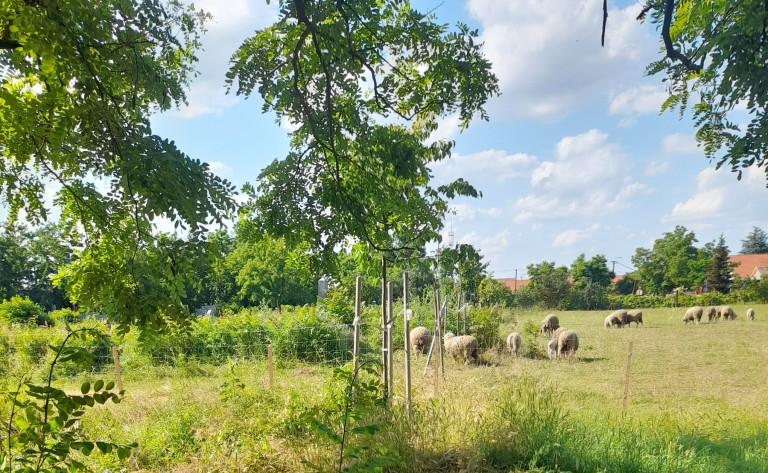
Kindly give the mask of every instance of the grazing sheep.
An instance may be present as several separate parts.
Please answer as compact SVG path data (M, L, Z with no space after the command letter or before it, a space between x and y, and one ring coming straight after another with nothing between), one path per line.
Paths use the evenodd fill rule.
M718 318L721 317L725 320L733 320L736 318L736 314L730 306L718 306L717 309L718 314Z
M411 330L409 335L409 339L414 355L418 358L419 353L425 354L428 352L431 339L431 335L428 329L422 326L418 326Z
M636 324L636 328L641 324L643 324L642 314L642 310L634 309L636 310L631 310L627 312L628 315L626 325L628 325L635 321Z
M449 332L444 335L444 345L447 353L453 357L454 362L458 362L459 355L463 357L465 365L473 361L478 361L478 346L477 339L473 336L470 335L456 336L453 333Z
M703 312L703 308L699 306L693 306L686 310L683 320L684 323L694 322L698 325L702 317Z
M520 334L515 332L509 335L506 340L506 344L508 351L517 356L519 355L519 351L522 345L522 338Z
M552 339L558 340L557 339L558 337L560 333L561 333L565 330L567 330L563 327L558 327L552 334Z
M548 314L542 321L540 326L539 335L552 334L559 326L559 321L558 317L554 314Z
M624 323L624 319L627 313L625 310L616 310L605 318L604 324L605 328L609 328L613 327L622 328Z
M567 356L572 359L579 346L579 337L573 330L566 330L561 332L556 340L555 353L557 357L562 356Z
M556 339L553 338L548 341L548 355L550 360L552 359L555 354L556 346Z
M747 319L750 321L754 321L755 313L754 309L753 308L749 308L746 313Z
M711 323L713 320L718 318L716 307L712 306L709 306L704 309L704 314L707 318L708 323Z

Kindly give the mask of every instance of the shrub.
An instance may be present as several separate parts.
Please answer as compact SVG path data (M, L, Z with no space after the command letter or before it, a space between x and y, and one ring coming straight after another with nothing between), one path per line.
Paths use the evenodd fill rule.
M330 289L321 302L321 306L334 316L339 321L344 324L352 324L354 319L354 301L349 301L345 295L344 291L337 289Z
M56 324L63 323L67 323L71 324L81 322L81 314L69 308L63 308L53 311L49 312L49 316Z
M9 300L4 300L0 305L0 320L7 324L17 323L22 324L53 325L53 319L46 314L42 307L25 297L14 296Z
M468 331L477 338L479 347L486 349L504 346L499 333L499 328L502 322L502 310L497 306L491 307L472 307L469 312L468 323Z

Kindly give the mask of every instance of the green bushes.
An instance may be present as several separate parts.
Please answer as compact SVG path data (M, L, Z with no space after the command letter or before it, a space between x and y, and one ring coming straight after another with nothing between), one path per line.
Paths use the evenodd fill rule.
M660 296L612 295L608 297L609 306L611 309L652 308L671 308L675 307L675 299L674 295ZM741 303L741 299L738 292L733 292L730 294L724 294L717 292L709 292L701 295L679 294L677 298L677 307L708 306L735 304Z
M9 300L5 300L0 303L0 322L7 324L20 324L53 325L53 319L45 313L42 307L32 301L28 298L23 298L19 296L14 296Z
M284 306L280 312L246 309L235 315L218 318L213 321L203 317L194 322L189 330L171 335L142 346L137 344L135 348L150 357L154 364L174 364L182 359L192 358L201 362L217 364L225 363L228 358L262 359L267 356L267 345L272 345L274 355L281 360L290 360L307 362L342 363L351 360L352 332L326 311L310 307L298 307Z

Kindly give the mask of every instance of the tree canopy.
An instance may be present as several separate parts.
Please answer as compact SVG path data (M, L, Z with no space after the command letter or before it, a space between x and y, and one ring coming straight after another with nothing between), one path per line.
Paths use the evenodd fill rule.
M715 161L718 168L725 166L737 173L740 180L743 169L752 166L763 167L768 180L768 117L765 110L768 105L768 69L764 66L768 60L768 8L763 0L711 1L647 0L639 18L648 18L660 31L665 57L649 65L648 74L664 74L669 96L662 109L679 109L681 114L692 104L693 118L697 129L696 138L705 151L707 158ZM743 108L746 113L746 121L741 115Z
M753 229L742 242L741 254L763 254L768 253L768 235L765 231L758 227L753 227Z
M59 190L55 199L68 232L83 239L77 259L66 272L70 297L85 308L102 311L117 322L161 329L168 322L182 322L186 316L177 290L184 284L184 255L203 251L200 240L208 223L220 222L234 207L231 185L212 174L207 165L185 155L173 143L153 134L148 116L184 102L184 91L194 73L195 52L205 16L175 0L107 0L98 2L42 0L38 1L9 0L0 3L0 121L0 198L9 207L11 220L22 214L34 224L45 220L50 212L43 193L47 185ZM189 232L190 240L170 245L154 240L151 224L158 218L165 218ZM159 277L165 295L159 304L141 291L148 277ZM146 265L136 263L136 256L147 251L158 252L154 261L161 268L145 274Z
M721 234L712 252L712 259L706 273L707 283L708 289L722 293L726 293L730 292L732 267L729 258L729 250L725 243L723 235Z
M264 230L288 238L290 242L306 241L322 261L329 261L338 245L346 245L350 237L380 251L420 248L426 241L438 239L448 200L457 195L479 196L478 192L463 180L435 187L430 184L430 164L449 156L454 143L445 141L428 142L429 135L436 130L438 118L456 112L464 129L474 117L487 118L483 107L489 96L498 93L497 80L475 39L477 33L460 24L453 31L398 0L324 1L282 0L278 21L245 41L234 56L227 82L239 94L251 95L256 90L264 100L264 108L293 125L290 154L268 165L259 176L248 215Z
M681 226L676 226L674 230L663 234L662 238L656 240L652 249L637 248L635 254L632 258L632 262L637 268L635 275L640 284L640 288L645 292L659 294L667 293L678 287L691 288L697 288L702 284L704 275L711 262L713 249L711 243L698 250L694 245L697 241L694 233Z

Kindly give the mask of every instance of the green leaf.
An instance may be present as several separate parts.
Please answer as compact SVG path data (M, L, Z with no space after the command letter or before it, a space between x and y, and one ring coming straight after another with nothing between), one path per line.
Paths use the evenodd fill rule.
M98 449L102 454L106 454L111 452L112 450L112 445L108 443L98 441L96 442L95 442Z
M102 380L97 380L94 385L93 387L94 391L101 391L101 390L104 386L104 381Z
M91 386L89 382L85 381L81 386L81 390L80 388L82 394L87 394L90 390Z

